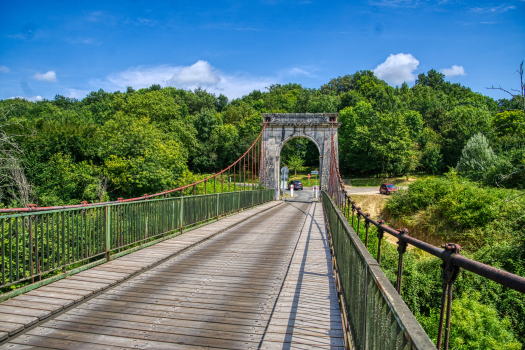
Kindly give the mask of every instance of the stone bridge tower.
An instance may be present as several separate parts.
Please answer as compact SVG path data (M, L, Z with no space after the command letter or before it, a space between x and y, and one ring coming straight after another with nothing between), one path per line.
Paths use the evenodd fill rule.
M314 142L318 146L319 154L320 186L321 190L327 190L330 171L331 145L332 137L332 121L336 156L338 163L338 128L341 124L337 121L339 113L269 113L267 114L262 114L264 122L268 121L263 137L264 173L264 185L268 188L276 188L275 197L277 200L279 196L278 188L280 176L280 155L282 148L286 142L293 138L306 138Z

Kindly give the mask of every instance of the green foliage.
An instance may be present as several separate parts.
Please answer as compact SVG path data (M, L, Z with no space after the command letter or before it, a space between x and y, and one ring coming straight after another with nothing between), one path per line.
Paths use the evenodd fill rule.
M411 133L416 133L417 128L421 128L421 120L416 113L403 113L399 112L389 113L376 112L371 105L365 102L360 102L354 107L348 107L340 112L340 120L343 124L339 131L341 162L348 168L368 172L378 172L384 174L404 174L413 169L418 162L414 158L414 148L410 137ZM368 157L362 157L364 153Z
M478 275L463 270L454 285L454 296L450 339L451 349L522 349L519 340L525 337L525 298L523 294L509 289ZM402 288L402 298L433 341L436 342L439 321L440 303L442 291L441 260L417 249L408 249L404 256L404 266ZM501 235L481 247L468 246L462 251L462 255L489 265L523 276L525 275L525 235L523 230L517 230L503 239ZM396 284L398 263L398 253L395 245L384 239L381 243L382 254L381 267L392 284ZM376 226L370 226L368 238L368 249L372 256L377 256L378 239ZM365 243L365 224L361 221L359 232L360 239ZM431 188L426 194L444 192L447 188ZM414 184L433 183L432 179L417 180ZM395 202L398 195L394 194L387 203ZM353 229L357 231L357 220Z
M501 318L496 309L489 305L485 305L480 302L480 294L476 292L470 295L465 294L460 298L456 298L453 302L452 317L451 319L450 348L459 350L474 349L490 350L494 349L511 350L518 350L522 349L522 344L517 341L513 333L509 331L511 325L508 318ZM437 331L436 324L439 324L440 309L432 309L429 316L418 316L419 321L434 342L437 342Z
M173 140L167 139L163 133L152 125L147 118L137 119L118 112L114 119L109 121L101 128L99 136L102 141L99 154L104 161L104 173L113 185L115 190L123 197L136 196L164 189L174 188L177 184L181 184L187 170L186 159L179 143Z
M481 187L479 184L460 177L453 170L443 178L430 178L418 180L411 184L407 190L399 192L390 199L385 207L394 218L405 218L405 222L416 226L424 222L427 230L444 241L452 241L465 244L469 247L477 247L511 237L515 231L521 231L521 224L525 222L521 212L525 205L525 200L519 197L512 201L507 200L517 194L517 191L499 189L488 187Z
M441 242L456 242L463 246L462 254L475 260L525 277L525 218L523 214L525 202L518 191L486 187L458 176L454 171L441 178L430 178L418 180L409 185L409 189L393 195L386 204L386 212L400 225L407 226L412 235L423 234ZM456 297L452 322L455 329L451 336L451 343L459 349L479 349L473 339L475 334L484 334L486 349L521 349L516 339L525 339L525 296L480 276L463 270L455 284ZM439 307L441 280L438 273L440 260L410 249L405 255L405 271L403 277L403 297L429 334L435 338L437 326L436 312ZM397 251L386 248L382 266L392 282L395 281ZM499 347L490 342L500 343Z
M38 187L45 186L43 172L54 155L69 156L73 164L84 162L97 169L99 174L111 174L108 190L110 197L143 192L144 183L139 180L150 167L145 164L134 164L125 158L134 157L133 152L126 156L119 155L130 144L125 139L122 146L102 139L112 122L122 123L123 116L139 121L140 127L155 131L155 140L165 144L165 150L132 137L139 145L139 154L152 147L150 154L177 153L176 158L187 164L187 170L199 173L212 173L222 169L249 147L261 130L261 113L316 113L339 112L339 132L340 170L346 176L397 176L413 174L440 174L457 165L463 148L474 135L480 132L487 136L498 160L487 172L483 181L487 184L521 189L525 183L525 138L518 123L524 119L517 111L505 112L505 108L512 109L516 101L501 100L497 102L460 85L447 82L441 73L431 69L427 74L420 74L415 85L410 88L407 84L394 88L376 77L372 71L360 71L333 79L318 89L305 87L292 83L271 85L264 91L256 90L240 98L230 101L223 95L216 96L200 88L192 91L154 85L137 91L130 87L124 92L93 91L80 101L57 95L53 101L28 102L20 99L0 101L0 107L16 104L17 108L9 114L35 135L19 140L24 152L27 176L40 194ZM300 155L306 166L319 166L317 145L307 141ZM147 191L161 190L184 173L177 164L166 181L155 180L156 184ZM282 161L286 163L295 152L290 151L296 140L283 147ZM165 170L155 170L153 177L166 176ZM73 200L64 194L61 203ZM115 150L102 149L115 145ZM92 186L81 182L78 186ZM136 173L126 175L129 169Z
M488 170L496 164L497 160L496 156L490 147L488 141L483 134L479 133L471 138L462 150L462 155L456 167L457 171L465 174L470 178L474 180L480 180L484 178Z
M301 172L302 171L305 169L304 164L304 159L296 155L294 155L289 159L287 164L290 169L291 170L295 172L295 176L297 176L297 171Z
M494 116L493 123L495 129L498 136L503 136L507 134L516 134L521 136L525 136L525 115L523 111L503 111L505 112L498 113Z

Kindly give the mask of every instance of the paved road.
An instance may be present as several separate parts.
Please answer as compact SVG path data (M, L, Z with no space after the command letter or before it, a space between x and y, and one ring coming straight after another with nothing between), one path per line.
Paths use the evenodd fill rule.
M294 196L293 198L287 197L287 201L297 201L302 202L300 201L309 202L312 200L313 196L313 190L309 189L305 189L303 190L294 190ZM289 190L285 190L286 194L290 195L290 191Z

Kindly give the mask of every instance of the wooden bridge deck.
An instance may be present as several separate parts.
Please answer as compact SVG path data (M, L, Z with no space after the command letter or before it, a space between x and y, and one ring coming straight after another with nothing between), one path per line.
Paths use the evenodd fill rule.
M10 338L0 349L200 349L344 349L343 332L322 208L319 203L290 202L279 205L274 202L241 213L80 273L65 280L56 282L0 304L0 331L7 332L17 324L26 330ZM35 324L31 328L29 319Z

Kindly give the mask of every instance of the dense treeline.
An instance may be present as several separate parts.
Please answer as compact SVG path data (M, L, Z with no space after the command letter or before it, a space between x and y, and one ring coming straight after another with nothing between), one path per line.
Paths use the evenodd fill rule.
M4 119L2 132L12 136L12 143L2 141L3 162L2 167L3 205L13 206L34 202L40 205L68 204L153 193L191 181L198 175L220 170L237 158L261 130L261 113L270 112L296 113L339 112L341 125L339 139L342 173L349 175L403 175L413 172L437 174L457 165L469 140L480 133L487 137L485 152L494 152L494 157L489 157L486 169L464 168L475 177L482 173L483 180L511 187L521 187L522 177L519 171L523 165L523 110L517 99L495 101L463 86L445 81L442 74L432 70L420 76L411 89L407 84L394 88L379 79L370 71L362 71L334 79L317 89L305 88L298 84L272 85L264 92L256 90L241 98L230 101L223 95L216 96L200 89L190 91L156 85L136 91L130 87L126 92L92 92L80 101L58 95L51 101L30 102L18 99L0 101L0 106ZM292 140L283 152L283 162L316 166L318 154L313 143L302 140Z

